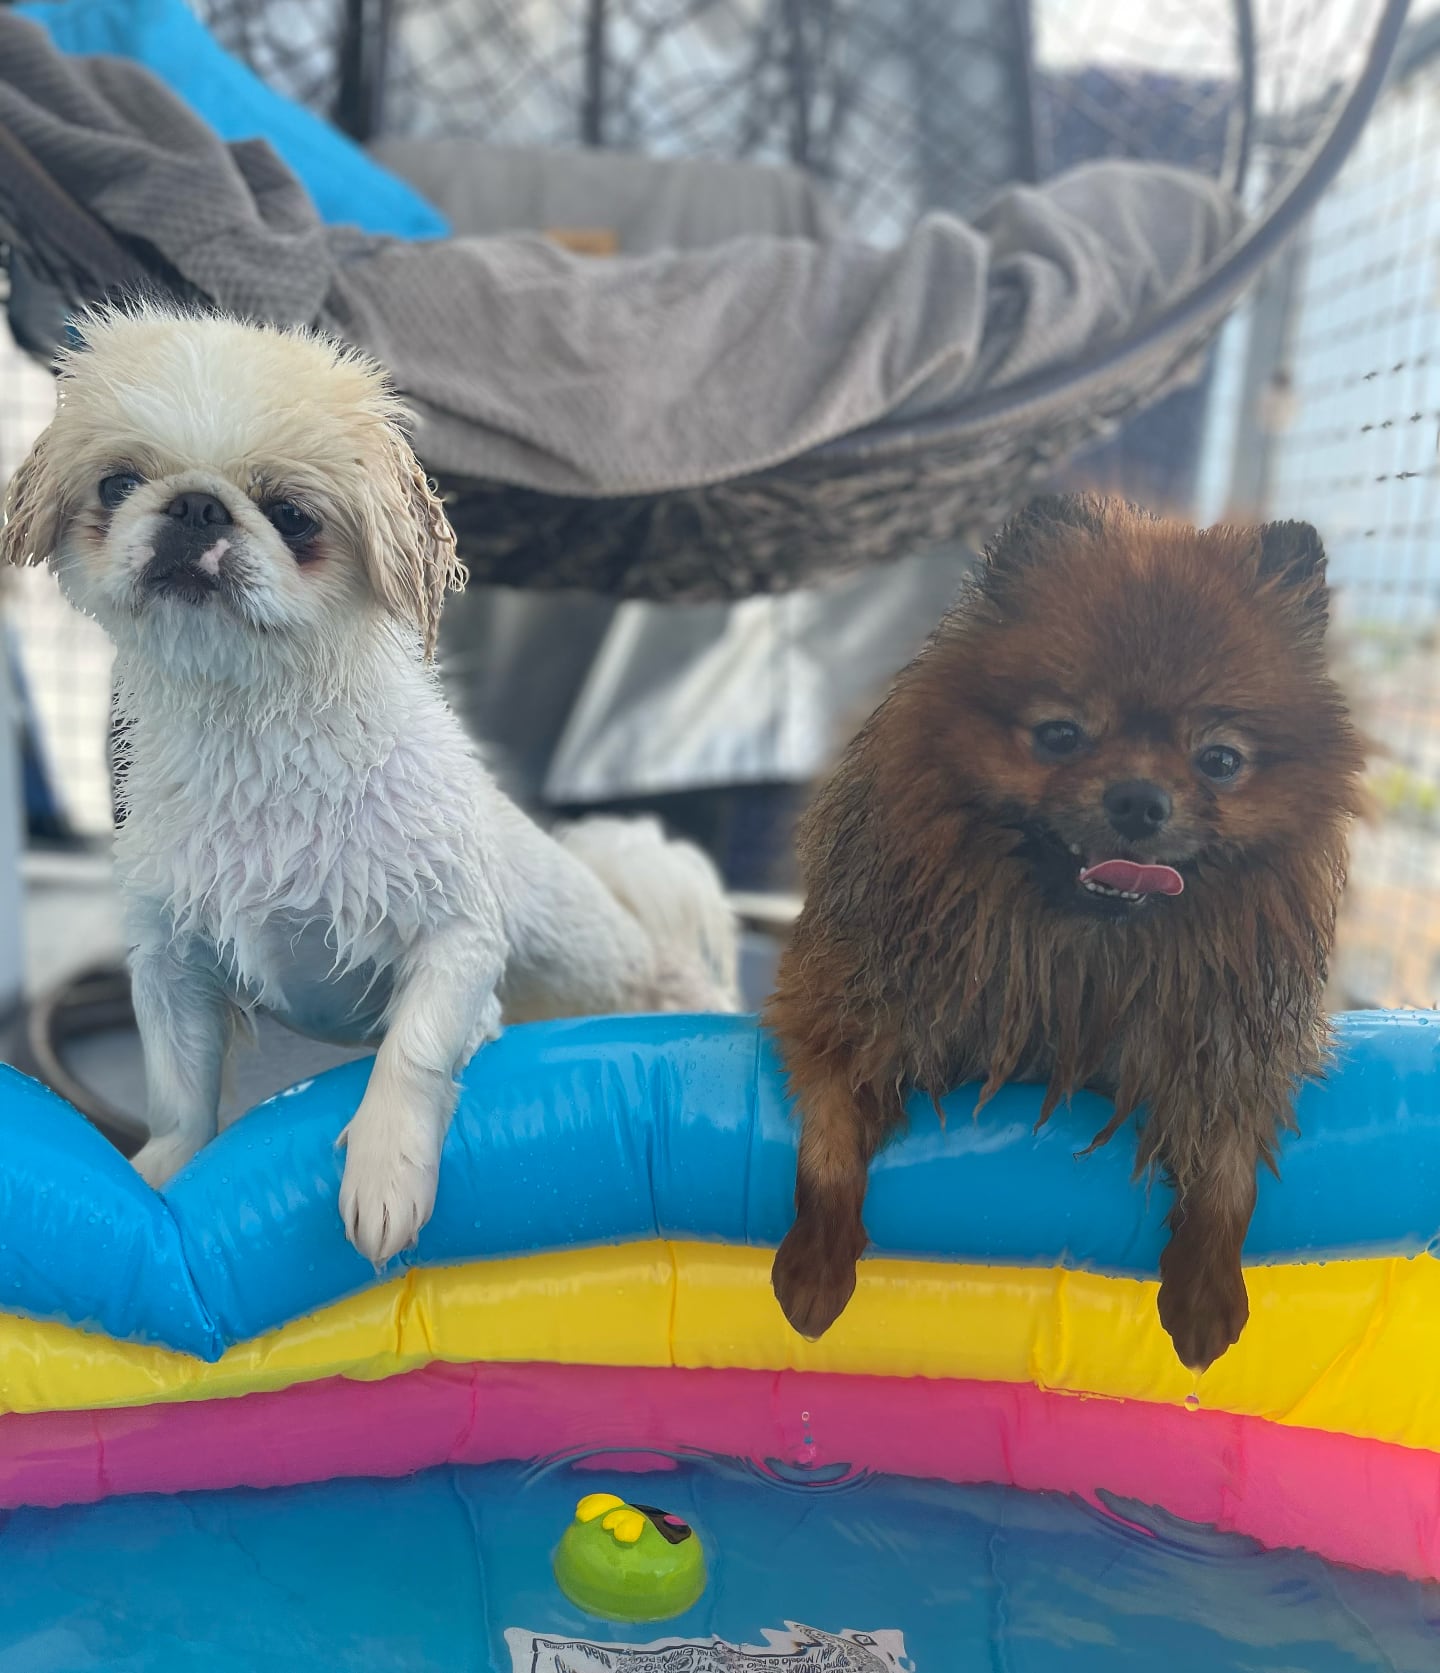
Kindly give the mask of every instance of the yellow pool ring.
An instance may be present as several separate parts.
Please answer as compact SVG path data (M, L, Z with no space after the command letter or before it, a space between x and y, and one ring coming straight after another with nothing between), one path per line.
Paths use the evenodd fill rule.
M864 1262L855 1301L821 1342L807 1343L789 1330L770 1292L768 1250L656 1241L413 1271L230 1350L215 1364L53 1323L0 1315L0 1409L33 1413L236 1396L339 1375L372 1381L436 1361L494 1361L798 1370L1033 1383L1043 1388L1203 1407L1440 1451L1440 1261L1428 1256L1248 1268L1251 1320L1239 1344L1198 1379L1180 1365L1156 1317L1154 1283L1059 1270L877 1260Z

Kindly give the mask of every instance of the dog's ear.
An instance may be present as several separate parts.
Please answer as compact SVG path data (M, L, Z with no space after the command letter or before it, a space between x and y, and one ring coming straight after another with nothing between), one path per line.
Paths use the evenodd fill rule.
M1050 548L1058 535L1069 530L1097 536L1105 530L1107 511L1114 510L1102 497L1089 494L1050 494L1036 497L1004 525L983 553L985 572L997 578L1021 570L1030 561Z
M1326 557L1320 536L1312 524L1296 521L1281 521L1265 525L1260 532L1260 572L1263 578L1278 580L1282 585L1308 588L1326 579Z
M1060 527L1097 534L1103 531L1107 507L1105 499L1098 495L1086 493L1069 494L1046 494L1035 497L1012 519L1009 527L1018 531Z
M445 597L463 588L468 577L457 553L456 538L440 500L400 428L390 424L385 442L385 457L376 487L375 515L367 531L365 563L375 593L392 614L419 629L426 661L433 659Z
M12 479L5 496L3 525L0 529L0 565L30 565L42 563L52 555L59 538L61 510L61 488L54 466L51 432L47 429L36 442Z
M1319 533L1310 524L1296 521L1282 521L1264 525L1259 534L1259 573L1262 581L1272 583L1292 593L1324 621L1328 615L1328 598L1326 554Z

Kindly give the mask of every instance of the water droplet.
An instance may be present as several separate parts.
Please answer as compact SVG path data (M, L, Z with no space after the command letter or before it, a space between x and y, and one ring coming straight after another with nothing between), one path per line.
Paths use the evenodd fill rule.
M1185 1402L1186 1407L1192 1410L1197 1410L1200 1406L1200 1395L1194 1391L1185 1396Z
M809 1411L804 1411L800 1414L802 1423L809 1425L811 1419L811 1415Z

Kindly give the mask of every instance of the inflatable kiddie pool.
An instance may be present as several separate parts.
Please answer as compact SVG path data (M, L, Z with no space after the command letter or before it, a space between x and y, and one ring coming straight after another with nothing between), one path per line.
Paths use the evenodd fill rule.
M1304 1092L1279 1183L1264 1177L1247 1255L1252 1320L1240 1344L1198 1380L1178 1364L1154 1314L1167 1191L1133 1184L1128 1140L1079 1160L1103 1110L1086 1098L1036 1133L1037 1092L1009 1088L973 1122L973 1091L914 1107L910 1135L876 1162L866 1218L876 1246L850 1309L819 1344L791 1333L769 1291L770 1252L789 1224L795 1137L771 1049L751 1019L623 1019L515 1028L472 1063L447 1147L436 1212L413 1255L379 1278L340 1234L336 1137L356 1105L369 1064L346 1065L260 1106L212 1145L159 1197L73 1110L14 1071L0 1071L0 1673L89 1669L683 1670L1154 1670L1431 1669L1440 1657L1440 1024L1429 1015L1377 1014L1346 1019L1334 1075ZM651 1506L703 1542L708 1584L679 1616L641 1624L588 1615L557 1586L550 1562L581 1501Z

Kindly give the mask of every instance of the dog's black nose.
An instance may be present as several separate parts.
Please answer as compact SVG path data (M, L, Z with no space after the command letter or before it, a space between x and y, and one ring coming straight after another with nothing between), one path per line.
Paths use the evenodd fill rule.
M1109 786L1101 799L1109 821L1117 833L1132 840L1140 840L1157 834L1167 824L1173 809L1171 797L1161 786L1149 781L1132 781Z
M232 519L225 505L217 497L199 492L187 492L180 495L166 507L165 515L188 527L199 528L232 524Z

